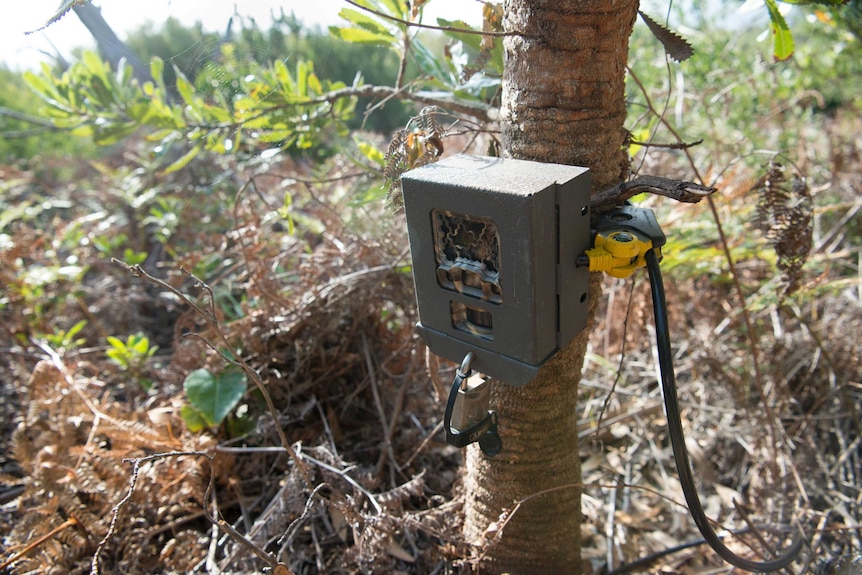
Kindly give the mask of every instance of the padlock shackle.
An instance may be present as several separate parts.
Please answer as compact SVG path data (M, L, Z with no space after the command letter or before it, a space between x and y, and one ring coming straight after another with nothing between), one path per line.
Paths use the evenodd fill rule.
M459 392L463 383L472 373L471 365L474 355L470 351L465 357L457 370L450 390L444 415L444 425L447 443L461 449L474 442L479 442L483 452L490 457L496 454L500 449L488 449L488 443L482 439L490 435L496 436L497 419L494 411L487 411L481 421L464 430L454 429L452 425L452 416L459 398L463 397Z

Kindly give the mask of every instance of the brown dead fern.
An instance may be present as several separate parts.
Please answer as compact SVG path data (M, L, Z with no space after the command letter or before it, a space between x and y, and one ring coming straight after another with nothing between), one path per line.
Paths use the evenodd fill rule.
M411 118L405 127L394 134L385 156L384 177L388 187L386 199L399 209L403 203L400 178L402 174L412 169L436 162L442 154L444 150L442 139L445 133L438 117L442 112L437 106L430 106L422 109L418 115Z
M758 194L758 201L753 223L763 234L777 255L777 266L781 274L784 287L782 298L790 295L798 289L804 264L807 260L812 244L812 201L805 178L796 172L788 181L783 166L773 160L767 168L766 172L758 181L752 190Z

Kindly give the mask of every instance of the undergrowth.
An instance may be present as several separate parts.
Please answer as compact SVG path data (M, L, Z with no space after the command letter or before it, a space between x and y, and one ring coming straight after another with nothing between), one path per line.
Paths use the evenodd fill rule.
M428 358L414 332L415 312L404 221L393 209L364 201L375 184L347 153L336 156L323 168L298 158L252 156L244 162L202 154L172 175L161 173L142 142L128 141L97 161L50 160L56 165L4 168L0 204L0 348L0 515L2 558L9 573L252 572L268 567L275 573L466 573L480 551L461 540L460 454L441 439L444 385L453 368ZM650 198L641 203L655 209L670 240L664 250L675 358L692 453L708 513L727 528L799 524L810 542L795 570L817 569L824 559L860 550L862 354L856 335L862 328L860 266L861 124L852 106L819 106L818 86L792 84L753 100L746 90L783 80L777 69L757 61L748 82L727 89L720 68L687 84L633 67L631 132L646 145L632 159L633 172L700 179L721 189L710 205L678 206ZM694 538L666 442L645 281L638 274L630 281L607 280L582 384L580 439L584 482L584 555L590 569L612 568ZM203 369L212 374L244 369L250 386L219 422L206 420L194 432L182 414L191 402L183 385L190 373ZM670 556L657 555L651 570L691 572L721 565L710 553L697 545ZM777 194L764 183L779 163L791 191ZM759 119L755 127L743 126L742 100ZM790 212L808 201L808 221L793 220ZM790 194L797 178L810 196Z

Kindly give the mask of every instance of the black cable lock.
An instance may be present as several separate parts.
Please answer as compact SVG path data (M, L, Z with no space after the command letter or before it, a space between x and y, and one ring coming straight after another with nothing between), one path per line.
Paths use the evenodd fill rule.
M773 560L760 562L747 559L738 555L728 548L713 529L700 501L687 452L678 399L672 357L664 289L658 258L654 251L649 251L645 257L651 288L663 396L670 438L680 482L691 516L705 540L720 557L733 566L753 572L767 572L779 570L790 564L800 552L803 542L801 533L797 533L788 549Z
M801 532L797 533L789 548L782 554L769 561L755 561L739 556L727 547L712 527L700 501L686 447L676 386L664 288L659 264L661 256L660 248L665 244L666 239L651 210L626 205L599 215L593 223L593 248L578 261L578 265L589 266L592 271L603 271L615 277L627 277L640 267L646 267L649 275L653 306L662 390L669 435L681 486L691 516L705 540L720 557L733 566L753 572L769 572L784 568L794 560L802 548L803 540Z

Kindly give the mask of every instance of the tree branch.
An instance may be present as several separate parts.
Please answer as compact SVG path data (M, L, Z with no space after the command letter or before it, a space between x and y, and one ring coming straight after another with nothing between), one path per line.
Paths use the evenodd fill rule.
M350 87L329 92L315 99L299 103L305 105L325 102L332 102L345 97L394 98L414 102L428 106L434 105L455 113L469 115L483 121L491 121L495 119L494 114L495 108L479 102L458 101L443 97L437 97L421 92L410 92L387 86L366 85L357 87Z
M449 32L454 33L480 35L490 37L499 37L517 35L517 32L496 32L484 31L448 26L441 26L429 25L402 19L370 8L352 0L344 0L345 2L362 10L375 15L384 19L411 27Z
M715 192L717 188L704 186L696 183L648 175L638 177L630 181L619 184L611 188L603 190L592 197L591 204L593 208L607 208L619 205L628 199L641 193L651 193L687 203L695 203Z
M57 128L48 120L33 116L23 112L4 107L0 107L0 116L8 117L17 120L33 124L51 129Z

